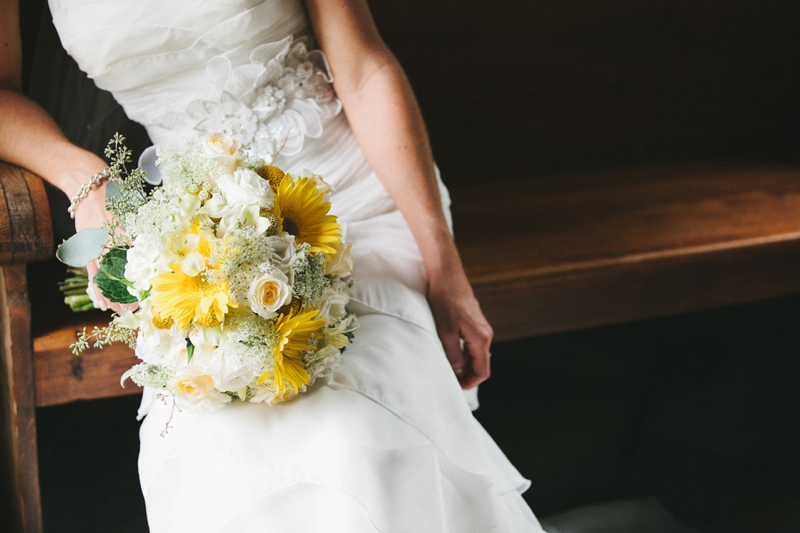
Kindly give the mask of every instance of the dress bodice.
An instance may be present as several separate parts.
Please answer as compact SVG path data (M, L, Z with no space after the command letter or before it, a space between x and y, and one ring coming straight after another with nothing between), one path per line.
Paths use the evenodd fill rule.
M241 142L251 144L258 155L268 157L279 151L288 156L299 153L306 137L319 137L324 120L339 113L340 105L333 93L325 58L319 51L310 51L307 16L300 0L179 0L167 2L156 0L120 0L110 3L93 0L51 0L49 5L64 48L98 86L113 93L130 118L144 124L155 144L176 144L185 139L216 131L231 133Z

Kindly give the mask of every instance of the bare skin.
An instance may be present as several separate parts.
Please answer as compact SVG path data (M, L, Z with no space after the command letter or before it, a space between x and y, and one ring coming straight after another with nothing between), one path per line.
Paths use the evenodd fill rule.
M472 388L490 376L489 349L493 333L481 310L469 284L442 210L428 137L417 104L402 68L380 38L365 0L306 0L311 23L320 46L327 55L335 81L334 86L351 126L368 161L407 220L420 249L429 279L427 296L446 355L463 388ZM107 166L102 159L70 143L45 111L21 94L21 48L17 0L0 0L0 159L28 168L72 197L90 176ZM97 187L81 202L76 211L76 228L99 227L106 218L103 187ZM107 307L118 310L118 305L105 301ZM90 267L91 276L97 271L94 263Z
M481 310L466 276L443 214L428 137L418 106L404 72L379 35L365 0L307 0L306 4L314 31L321 48L327 55L334 79L334 87L357 139L369 163L389 192L408 223L421 251L429 279L428 298L446 354L463 388L472 388L490 376L489 349L493 333Z
M71 199L90 177L108 165L96 155L70 143L50 116L39 106L21 94L21 44L17 0L0 0L0 88L0 159L27 168L62 190ZM107 218L105 208L105 184L93 189L77 207L75 217L77 231L93 227L100 227ZM101 297L101 306L120 312L122 307ZM97 272L97 263L93 262L86 266L91 277Z

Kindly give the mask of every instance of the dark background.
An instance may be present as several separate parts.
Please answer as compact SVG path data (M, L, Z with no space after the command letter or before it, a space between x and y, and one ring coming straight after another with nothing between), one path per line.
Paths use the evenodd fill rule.
M438 164L449 186L646 164L693 161L752 161L797 163L800 140L800 48L797 35L800 9L795 1L669 1L508 0L494 1L372 2L378 26L409 74L427 121ZM483 405L476 415L533 485L525 496L538 516L617 498L656 496L682 521L707 532L800 532L800 333L800 296L718 310L497 344L493 349L494 377L480 390ZM135 397L39 409L37 416L45 525L48 532L143 531L147 528L136 474L137 432ZM65 61L52 28L38 23L49 18L37 2L24 2L27 90L53 113L73 140L99 151L114 131L125 131L135 147L147 143L142 131L126 123L108 95L99 95L70 62ZM49 266L36 266L31 271L52 288L59 274Z

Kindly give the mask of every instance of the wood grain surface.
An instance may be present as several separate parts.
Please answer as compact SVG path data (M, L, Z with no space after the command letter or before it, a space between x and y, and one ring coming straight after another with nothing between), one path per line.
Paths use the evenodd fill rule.
M0 265L6 265L44 260L50 258L53 252L53 230L49 209L49 205L42 180L28 171L0 161L0 235Z
M70 346L77 338L75 325L59 327L34 339L34 362L36 397L36 405L40 407L61 404L72 401L141 394L141 389L129 380L123 388L120 384L120 378L124 372L139 362L132 350L122 344L115 344L103 349L89 349L79 356L73 356ZM100 322L85 324L89 332L96 325L102 325Z
M800 292L798 276L800 231L800 167L725 164L709 164L654 167L560 176L544 179L457 187L452 190L456 240L469 277L500 340L632 320Z
M31 364L32 356L30 329L30 312L27 295L25 264L0 267L0 305L2 341L0 394L2 401L2 480L4 492L8 492L8 497L0 499L3 514L10 523L10 531L28 533L42 533L41 507L38 472L33 369Z

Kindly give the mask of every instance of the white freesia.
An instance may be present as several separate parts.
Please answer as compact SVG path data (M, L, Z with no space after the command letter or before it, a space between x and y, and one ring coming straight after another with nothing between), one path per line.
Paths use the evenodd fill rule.
M264 318L268 319L273 318L277 315L276 311L284 305L291 303L292 297L292 289L288 282L287 276L280 269L273 269L270 271L264 272L254 278L250 285L248 293L248 303L253 312Z
M201 205L201 201L197 195L189 193L186 193L177 199L177 204L180 210L180 214L182 218L191 218Z
M222 329L222 324L211 328L195 325L190 332L188 337L193 346L200 347L210 346L215 347L220 345L226 337Z
M350 343L347 333L352 333L358 326L358 322L354 315L347 315L347 316L334 325L325 328L323 338L324 342L333 346L339 349L342 349Z
M200 234L194 233L186 233L180 237L173 239L172 250L177 256L182 270L187 276L195 276L205 269L206 265L206 257L199 251L201 238Z
M135 352L138 358L147 363L157 365L177 366L186 361L186 345L185 334L174 325L168 328L159 328L154 325L151 310L151 304L148 299L140 304L140 308L135 314L129 312L116 320L122 319L124 324L137 324L139 329Z

